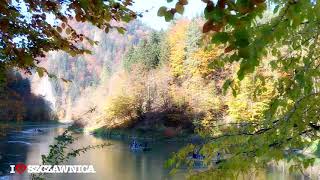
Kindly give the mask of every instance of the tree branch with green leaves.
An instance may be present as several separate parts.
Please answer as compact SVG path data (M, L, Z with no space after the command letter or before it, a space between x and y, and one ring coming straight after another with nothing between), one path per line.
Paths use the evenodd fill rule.
M240 65L235 79L230 78L225 83L224 88L226 92L231 88L235 96L239 95L240 90L236 79L241 80L255 72L262 64L266 64L273 74L275 91L267 109L265 109L262 117L252 123L248 120L223 124L211 125L213 131L203 130L204 138L208 140L201 146L202 152L207 158L208 170L190 177L202 177L206 175L217 177L231 177L236 178L239 172L249 172L253 169L264 167L270 162L284 160L295 162L293 167L303 169L313 164L314 159L304 158L297 154L287 152L293 149L304 149L319 138L319 94L316 89L320 75L318 55L320 51L318 43L319 35L320 3L316 1L302 0L236 0L220 0L216 1L202 0L206 5L204 12L206 21L203 26L203 32L213 37L210 46L224 46L224 51L218 59L213 59L211 68L218 67L220 63L225 65L235 63ZM183 13L180 6L185 6L189 2L184 0L177 0L175 8L159 8L158 16L164 16L167 21L173 20L176 13ZM186 156L194 150L195 146L187 146L187 147L176 154L169 161L169 167L178 167L187 161ZM211 160L218 152L231 156L220 163L214 165ZM264 17L267 13L273 11L272 17ZM262 82L267 77L261 76Z

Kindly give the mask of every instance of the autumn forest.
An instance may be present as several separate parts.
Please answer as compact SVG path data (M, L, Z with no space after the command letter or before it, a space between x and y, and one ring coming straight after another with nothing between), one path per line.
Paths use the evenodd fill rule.
M104 166L95 157L91 159L91 151L109 159L118 159L106 164L110 167L125 166L125 160L129 169L127 173L96 172L101 177L115 179L149 179L156 176L160 179L314 179L320 178L320 102L319 36L320 6L319 1L301 0L197 0L167 0L159 4L153 1L153 8L129 0L113 0L109 1L91 0L46 1L16 0L0 0L0 176L11 178L7 173L9 162L38 163L51 165L86 162L80 158L89 159L99 169ZM21 144L29 143L35 147L46 147L44 151L26 146L21 159L6 159L11 149L16 149ZM198 14L189 15L190 3L204 5ZM45 174L33 174L22 179L47 179ZM77 179L76 176L53 176L57 179ZM109 149L122 147L120 155ZM95 176L83 176L82 179L100 179ZM46 137L53 139L44 143L39 137ZM153 27L150 23L158 22L160 27ZM76 144L88 142L84 148ZM145 9L137 11L135 4ZM149 16L154 20L143 19ZM99 151L108 152L108 156ZM163 26L160 21L167 22Z

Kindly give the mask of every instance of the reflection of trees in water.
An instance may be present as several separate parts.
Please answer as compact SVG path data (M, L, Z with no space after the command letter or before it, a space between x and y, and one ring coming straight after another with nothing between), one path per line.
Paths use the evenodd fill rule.
M19 126L12 126L12 124L0 124L0 141L1 139L1 138L5 137L8 133L8 132L13 131L20 131L21 129L21 127Z
M44 143L46 148L48 148L48 144L49 140L47 140L51 137L53 138L56 134L50 134L50 131L44 130L39 131L39 128L34 127L30 128L26 128L21 125L14 125L16 126L10 125L6 125L11 128L10 134L6 132L6 136L0 137L0 176L5 175L9 173L10 169L9 164L16 164L20 162L27 163L28 156L32 156L31 152L36 152L36 157L30 157L33 158L41 159L40 155L41 155L38 151L40 146L30 143L38 140L44 136L47 141Z
M130 179L134 180L143 179L164 179L168 177L168 171L163 168L163 163L167 160L171 153L176 152L184 144L159 142L151 143L152 151L148 152L131 152L129 148L129 142L121 141L110 141L113 145L100 149L91 150L67 163L68 164L92 164L97 172L96 174L61 174L53 175L54 179L75 179L79 180L86 179ZM22 133L20 132L7 134L6 139L0 139L0 153L2 157L0 160L0 173L9 173L9 164L15 164L18 162L24 162L28 164L37 164L41 154L44 154L48 149L48 145L53 143L52 141L54 137L64 132L64 128L55 128L39 133L31 133L23 134L26 132L32 132L32 129L26 129L24 128ZM262 179L302 179L302 174L297 174L289 173L287 169L289 167L285 164L280 164L280 167L271 166L260 170L256 172L250 172L246 175L242 175L237 179ZM104 144L106 141L91 136L79 135L79 139L70 148L77 148L89 145ZM4 140L31 142L37 141L37 144L27 145L20 143L6 143ZM173 177L172 179L184 179L185 173L184 169L182 169L177 176Z
M0 142L0 150L1 148L0 155L0 176L8 174L10 170L10 164L15 164L19 162L25 162L27 158L27 153L29 149L29 145L22 143L14 143Z
M147 179L152 179L156 180L160 179L164 179L168 176L168 172L163 166L165 162L168 158L170 154L178 150L182 146L177 144L153 143L151 145L153 150L149 152L134 152L130 151L129 146L130 142L121 141L115 140L117 141L111 141L112 145L101 149L91 150L77 158L71 163L80 164L92 164L97 172L96 176L100 178L97 179L121 179L125 180L130 179L134 180ZM84 146L90 144L92 145L105 143L106 141L95 138L95 137L82 136L77 140L76 145ZM81 177L78 179L86 179Z

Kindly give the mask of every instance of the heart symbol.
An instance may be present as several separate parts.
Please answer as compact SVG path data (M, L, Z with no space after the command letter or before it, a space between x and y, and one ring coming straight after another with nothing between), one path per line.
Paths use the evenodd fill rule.
M25 164L21 163L17 164L16 163L15 169L17 172L17 173L21 174L26 170L27 166Z

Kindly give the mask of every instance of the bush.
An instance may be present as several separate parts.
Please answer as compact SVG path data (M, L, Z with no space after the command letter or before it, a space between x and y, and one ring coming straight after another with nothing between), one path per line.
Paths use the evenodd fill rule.
M106 111L108 119L114 120L113 121L117 124L124 124L137 118L140 112L140 108L135 97L124 95L120 95L115 97L110 100L108 105L107 106Z

